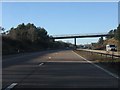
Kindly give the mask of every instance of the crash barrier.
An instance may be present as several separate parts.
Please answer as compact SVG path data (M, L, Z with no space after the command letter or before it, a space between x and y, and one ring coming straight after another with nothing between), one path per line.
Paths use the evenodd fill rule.
M113 58L111 59L118 58L120 59L120 55L118 54L119 55L113 54L116 52L112 51L110 52L112 53L105 51L107 52L101 52L100 50L100 53L98 49L97 51L93 50L81 49L76 49L79 50L85 51L92 54L98 54L102 56L106 56L106 58L109 57Z

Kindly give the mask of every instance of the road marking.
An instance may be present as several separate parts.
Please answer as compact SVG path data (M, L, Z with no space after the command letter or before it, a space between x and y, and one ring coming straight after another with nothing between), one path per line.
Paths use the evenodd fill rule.
M51 59L51 57L48 58Z
M40 63L39 66L43 65L45 63Z
M9 90L16 86L18 83L12 83L12 84L5 89L5 90Z
M103 68L98 65L95 64L83 57L73 51L72 52L74 53L78 56L83 59L89 63L90 63L96 67L104 71L110 75L118 79L119 79L118 75L114 74L107 70Z

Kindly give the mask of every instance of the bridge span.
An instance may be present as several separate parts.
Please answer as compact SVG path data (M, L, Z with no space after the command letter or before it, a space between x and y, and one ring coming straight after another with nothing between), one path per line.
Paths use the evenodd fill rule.
M91 37L89 38L94 37L99 37L112 36L110 34L104 33L98 34L100 33L95 33L91 34L78 34L64 35L52 35L51 38L54 39L61 39L74 38L88 38Z
M79 34L65 35L53 35L49 38L54 39L66 39L73 38L74 40L74 45L76 50L76 38L86 38L99 37L112 36L114 34L102 33L94 33L92 34Z

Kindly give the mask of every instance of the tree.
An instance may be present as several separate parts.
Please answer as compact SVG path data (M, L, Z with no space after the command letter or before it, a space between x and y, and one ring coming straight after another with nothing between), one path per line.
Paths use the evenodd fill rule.
M4 50L3 50L4 52L2 53L12 53L10 52L14 53L18 51L19 49L20 53L22 51L31 51L44 49L51 48L63 48L68 46L69 45L63 42L57 42L53 40L52 41L48 34L48 32L44 29L46 28L37 27L33 24L29 23L25 25L24 23L21 24L19 24L16 28L12 27L9 31L7 35L4 35L3 39L2 37L3 41L3 46Z
M119 52L120 50L120 24L119 24L116 31L115 35L115 39L118 40L118 46L117 44L118 50Z
M107 33L110 35L105 37L108 39L113 38L115 33L115 30L111 30Z
M4 28L0 26L0 33L3 34L7 34L5 32L5 28Z
M102 45L104 41L102 36L101 38L99 38L98 44L101 44Z
M117 39L120 43L120 23L119 26L117 28L115 35L115 39Z

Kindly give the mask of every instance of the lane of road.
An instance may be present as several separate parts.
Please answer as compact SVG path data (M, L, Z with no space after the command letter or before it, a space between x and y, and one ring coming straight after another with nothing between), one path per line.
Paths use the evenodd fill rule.
M70 50L66 50L62 51L50 51L34 53L33 54L15 57L7 58L3 61L3 87L4 89L12 86L9 85L15 85L14 89L15 88L118 88L118 79L107 73L101 69L100 69L89 63L82 58L77 55Z

